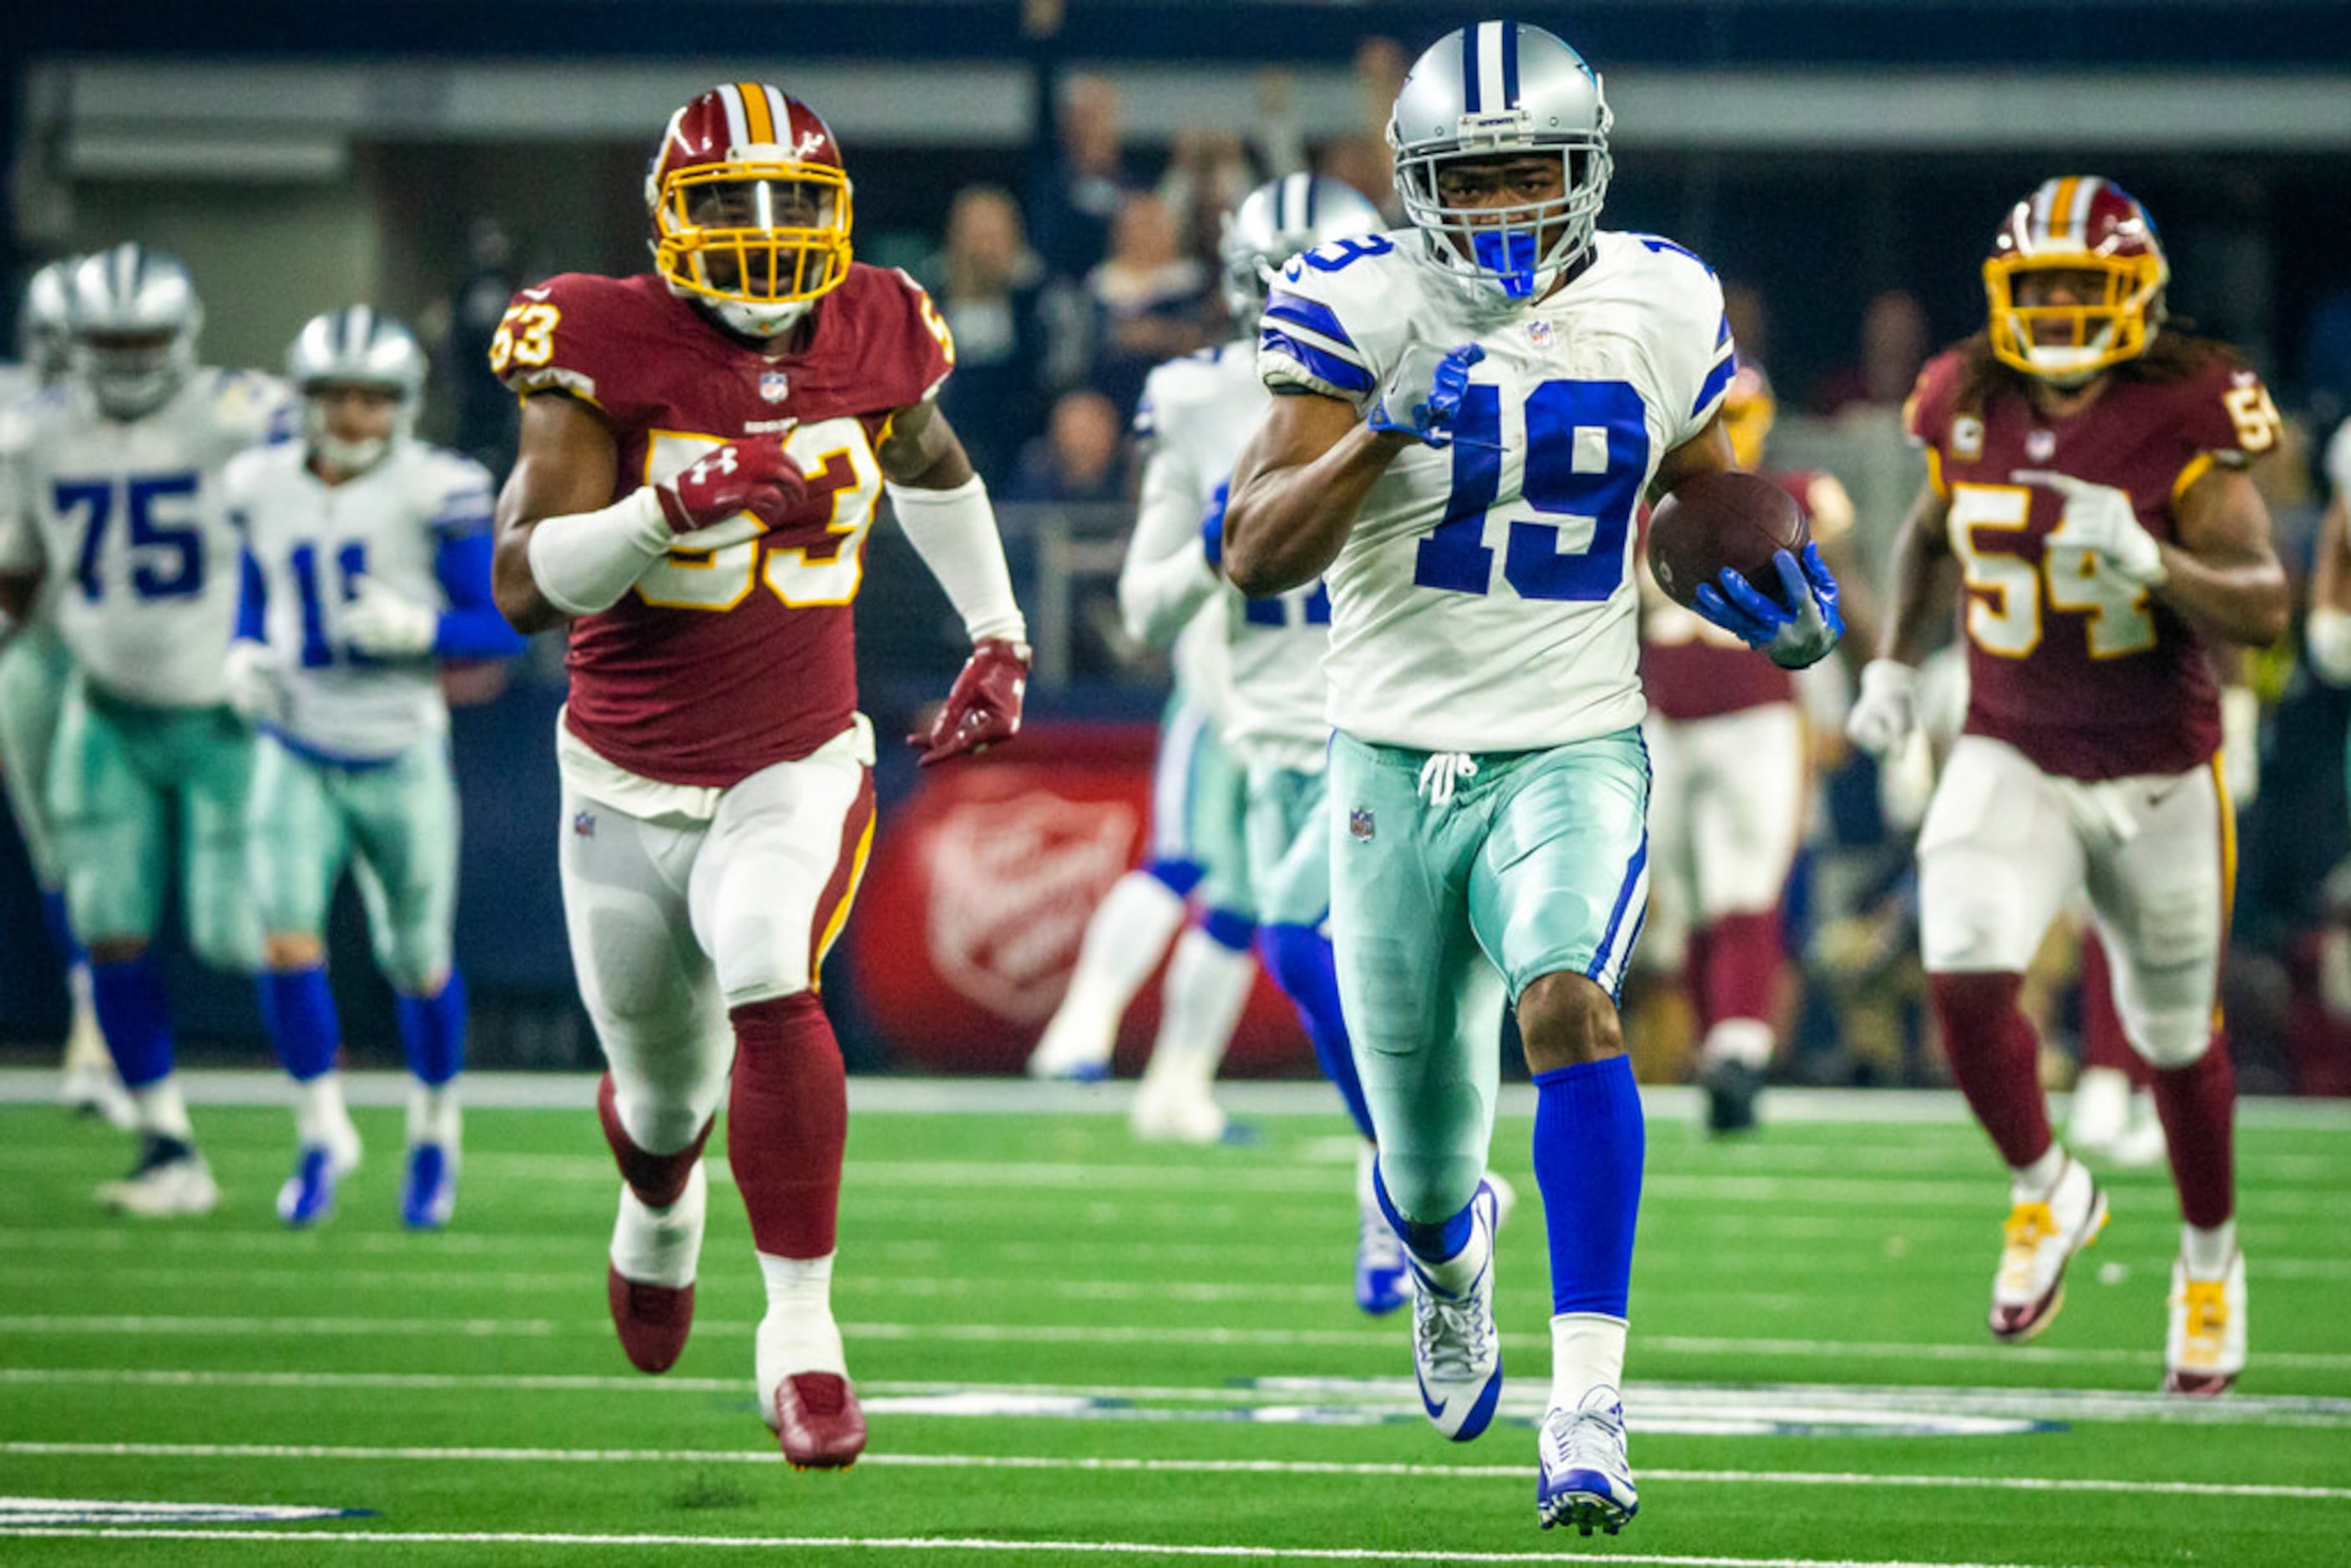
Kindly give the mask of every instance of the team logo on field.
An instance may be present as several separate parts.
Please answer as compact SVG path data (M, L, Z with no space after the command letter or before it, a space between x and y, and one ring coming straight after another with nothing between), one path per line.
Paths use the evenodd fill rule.
M1549 319L1537 319L1529 322L1527 329L1529 338L1534 346L1541 348L1549 348L1553 337L1553 325Z
M1949 431L1953 455L1963 461L1975 461L1980 459L1984 431L1981 419L1971 415L1961 415L1954 418Z
M789 389L788 377L784 371L771 370L761 373L758 385L759 393L763 400L772 402L780 402L788 397Z
M576 813L572 821L572 830L575 835L583 838L592 838L595 834L597 818L592 812L583 810Z
M1375 823L1374 812L1370 809L1361 808L1352 808L1349 813L1349 831L1357 841L1369 841L1375 836Z
M925 918L932 967L960 996L1009 1021L1032 1024L1047 1019L1061 998L1093 906L1126 869L1137 826L1136 810L1124 803L1069 799L1050 791L1033 790L1008 800L960 801L939 821L930 851L932 887Z
M2026 454L2029 459L2037 463L2049 461L2053 455L2055 445L2054 431L2044 429L2033 429L2027 434L2025 444Z

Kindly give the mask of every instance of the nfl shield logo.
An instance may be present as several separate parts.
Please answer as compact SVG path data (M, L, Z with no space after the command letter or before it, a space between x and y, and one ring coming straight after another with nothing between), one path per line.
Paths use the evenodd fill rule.
M583 810L576 813L572 822L572 830L576 836L591 839L595 834L596 818L593 813Z
M1552 325L1548 319L1538 319L1529 322L1527 330L1530 340L1536 347L1549 347L1553 334Z
M1357 841L1369 841L1375 836L1375 824L1374 813L1371 810L1364 808L1351 808L1349 814L1349 831Z
M789 394L788 378L784 372L771 370L762 373L759 382L759 393L764 400L772 403L783 402Z
M2036 463L2049 461L2053 455L2055 442L2053 430L2035 429L2027 434L2025 447L2028 458Z

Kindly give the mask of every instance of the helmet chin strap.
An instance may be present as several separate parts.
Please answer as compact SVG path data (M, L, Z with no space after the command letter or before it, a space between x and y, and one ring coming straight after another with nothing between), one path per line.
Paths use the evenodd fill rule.
M788 333L804 319L814 301L805 300L758 305L728 300L707 301L714 313L731 329L749 338L771 339Z

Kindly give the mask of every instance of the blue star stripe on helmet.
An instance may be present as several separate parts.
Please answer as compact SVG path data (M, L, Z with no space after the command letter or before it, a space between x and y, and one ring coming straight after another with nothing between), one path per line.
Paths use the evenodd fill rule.
M1480 29L1478 26L1461 29L1464 108L1467 112L1474 114L1482 111L1482 96L1478 60L1478 40Z
M1692 407L1691 413L1693 418L1722 393L1737 370L1736 353L1723 355L1708 373Z
M1515 23L1504 22L1497 25L1500 29L1502 90L1505 101L1504 108L1519 109L1520 97L1518 53L1518 26Z
M1294 360L1312 376L1328 384L1352 393L1365 394L1375 390L1376 382L1369 371L1357 364L1270 326L1262 329L1259 349L1283 354Z
M1276 288L1270 294L1263 313L1267 317L1285 321L1311 330L1344 347L1354 348L1353 340L1334 313L1324 304L1290 291Z

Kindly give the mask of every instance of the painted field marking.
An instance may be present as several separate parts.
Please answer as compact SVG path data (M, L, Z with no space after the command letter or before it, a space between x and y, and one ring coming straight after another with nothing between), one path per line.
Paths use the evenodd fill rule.
M1249 1560L1428 1563L1427 1551L1137 1542L1007 1540L975 1537L768 1537L491 1531L77 1529L0 1527L0 1537L65 1539L217 1540L350 1543L725 1548L758 1550L947 1551ZM1664 1555L1607 1552L1607 1562L1651 1568L2005 1568L1998 1564L1934 1561ZM1562 1554L1557 1552L1445 1552L1443 1561L1455 1563L1558 1563Z
M600 1319L455 1319L354 1317L17 1314L0 1316L0 1333L78 1337L165 1335L270 1338L377 1336L381 1337L542 1338L610 1333L610 1324ZM846 1338L898 1342L1134 1345L1172 1344L1255 1347L1395 1348L1397 1332L1381 1329L1279 1329L1192 1325L1148 1325L852 1322L840 1324ZM2054 1347L1646 1334L1641 1343L1647 1352L1804 1359L1880 1359L2061 1364L2147 1364L2153 1352L2115 1347ZM2261 1358L2270 1367L2333 1371L2351 1369L2351 1353L2269 1353ZM696 1320L698 1333L747 1337L755 1322ZM1549 1334L1501 1333L1504 1347L1535 1351L1551 1345Z

